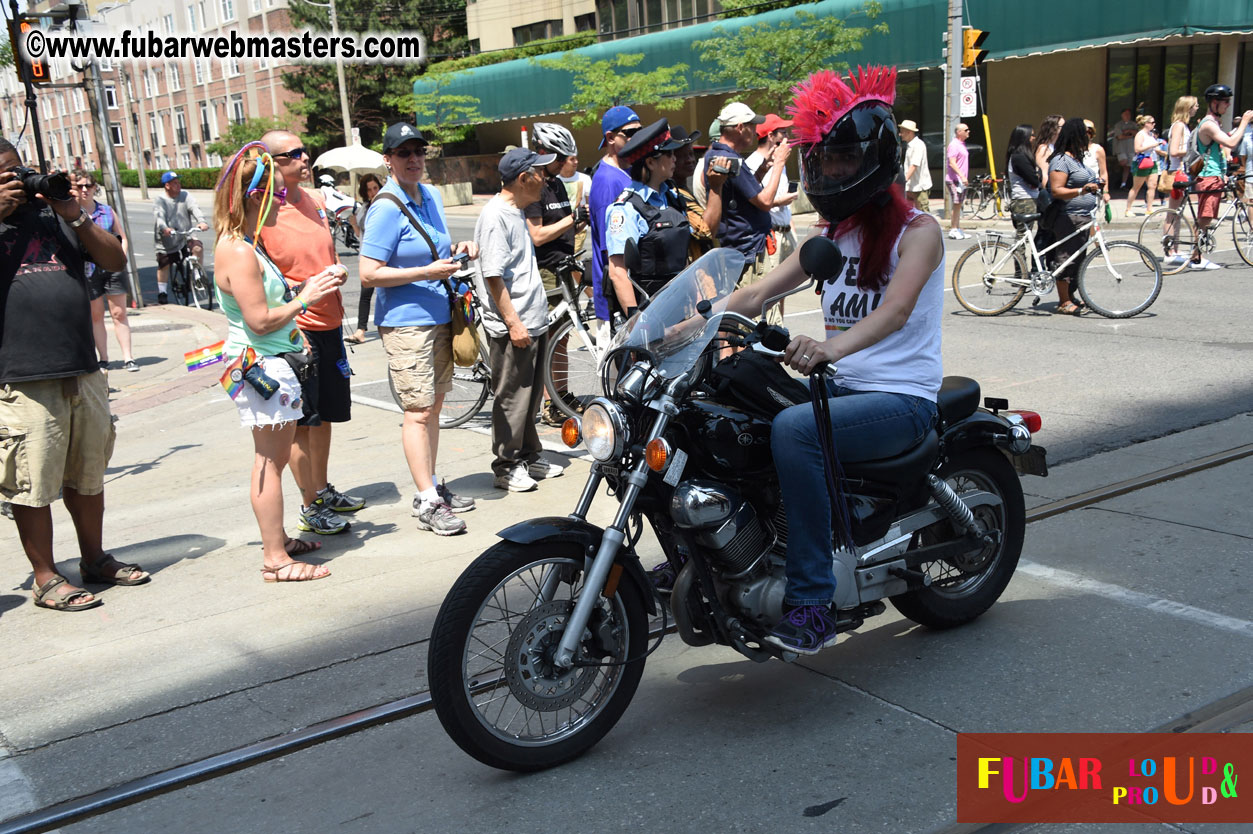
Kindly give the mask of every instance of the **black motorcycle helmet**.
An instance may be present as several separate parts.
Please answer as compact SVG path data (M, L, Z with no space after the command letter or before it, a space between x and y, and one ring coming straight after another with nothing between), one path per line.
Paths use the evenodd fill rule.
M1234 95L1232 88L1224 84L1216 83L1208 87L1204 93L1204 97L1207 101L1211 101L1215 99L1232 99Z
M891 107L882 101L867 101L858 104L837 120L821 142L810 146L802 153L800 169L804 191L815 208L827 222L837 223L853 215L876 195L890 187L901 170L899 133Z

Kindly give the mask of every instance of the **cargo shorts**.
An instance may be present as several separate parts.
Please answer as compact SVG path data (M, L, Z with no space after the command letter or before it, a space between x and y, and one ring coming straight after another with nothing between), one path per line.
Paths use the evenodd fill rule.
M389 381L393 397L403 411L414 411L432 407L437 393L443 394L452 390L453 365L451 331L449 324L426 326L379 327L382 343L388 358Z

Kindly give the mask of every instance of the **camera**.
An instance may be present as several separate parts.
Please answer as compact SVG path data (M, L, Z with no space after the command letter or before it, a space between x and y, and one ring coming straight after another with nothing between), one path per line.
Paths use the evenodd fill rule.
M742 160L739 158L723 156L714 156L709 163L709 170L719 173L726 174L728 178L733 178L737 176L741 168Z
M28 200L34 200L39 193L50 200L63 201L71 199L71 184L67 175L62 172L49 175L40 173L33 169L25 167L14 167L12 171L22 183Z
M470 260L470 254L463 252L452 255L450 259L455 262L456 262L459 268L464 269Z

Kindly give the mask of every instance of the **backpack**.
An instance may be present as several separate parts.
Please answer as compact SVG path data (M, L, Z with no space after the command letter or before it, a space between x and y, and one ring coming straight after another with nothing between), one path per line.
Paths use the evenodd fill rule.
M686 267L688 260L688 246L692 230L686 211L669 203L662 209L648 204L636 192L624 192L617 204L630 203L649 228L624 255L625 264L630 271L634 280L652 294Z
M755 416L771 419L784 409L793 405L810 402L810 388L788 374L781 363L757 350L747 349L734 354L719 362L712 370L713 398L717 401Z
M1186 153L1180 167L1186 171L1193 180L1199 175L1204 165L1204 158L1201 152L1199 142L1199 130L1206 119L1202 119L1189 136Z

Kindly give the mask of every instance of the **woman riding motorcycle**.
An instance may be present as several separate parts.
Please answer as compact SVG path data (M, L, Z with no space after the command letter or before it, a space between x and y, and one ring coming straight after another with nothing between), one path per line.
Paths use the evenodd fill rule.
M829 409L836 456L847 463L896 456L922 441L936 421L936 398L941 382L941 319L945 257L939 225L933 217L909 207L895 181L900 166L898 130L891 107L895 96L896 68L874 67L844 79L832 70L816 73L800 86L790 110L795 141L803 148L801 168L804 191L827 224L816 232L837 242L845 262L821 289L826 341L799 335L789 343L781 361L806 376L825 362L837 369L830 383ZM773 421L771 443L788 521L785 615L766 639L784 649L810 655L837 641L836 616L831 606L836 586L831 512L818 428L811 403L784 408ZM759 316L763 302L808 280L795 254L760 282L733 293L727 307L738 312ZM853 556L841 549L843 581L853 581Z

